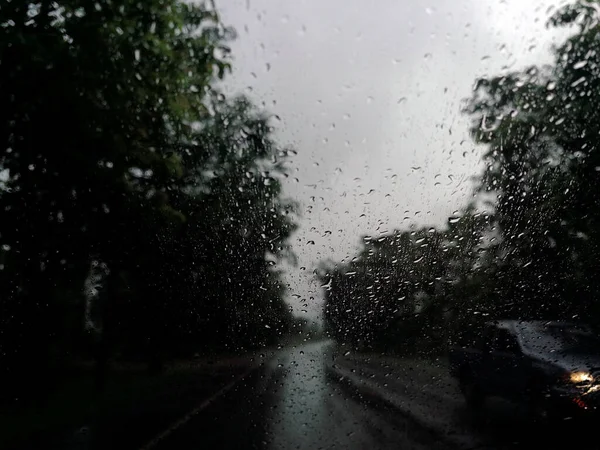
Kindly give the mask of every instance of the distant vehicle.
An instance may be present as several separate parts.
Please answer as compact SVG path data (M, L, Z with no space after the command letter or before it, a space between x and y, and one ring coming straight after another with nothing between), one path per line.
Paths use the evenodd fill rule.
M600 408L600 339L587 328L573 323L533 321L506 321L489 322L473 336L453 345L450 352L450 367L453 375L457 378L468 405L476 408L481 406L486 396L496 396L519 402L526 402L535 416L547 419L589 413Z

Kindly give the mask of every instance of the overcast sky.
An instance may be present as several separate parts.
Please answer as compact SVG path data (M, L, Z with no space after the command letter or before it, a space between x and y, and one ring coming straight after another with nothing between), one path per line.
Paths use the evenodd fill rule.
M291 240L299 259L298 268L287 268L290 299L297 313L317 318L322 306L322 291L311 274L319 261L328 258L338 261L354 256L364 235L376 235L398 228L425 225L442 225L447 217L462 207L472 194L471 178L481 172L481 148L476 148L467 133L468 118L460 114L461 101L469 95L476 78L518 69L526 65L549 62L551 44L560 38L544 27L546 19L561 3L539 0L453 0L424 2L417 0L221 0L219 7L223 21L237 30L239 38L233 43L234 71L227 84L229 91L246 93L259 105L279 117L277 139L284 145L292 145L299 153L290 163L291 176L284 184L285 195L300 201L300 229Z

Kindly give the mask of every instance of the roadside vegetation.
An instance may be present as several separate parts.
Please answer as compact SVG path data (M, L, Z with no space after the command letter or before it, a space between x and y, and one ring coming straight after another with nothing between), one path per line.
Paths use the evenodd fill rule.
M481 151L485 169L476 181L473 200L439 228L427 227L395 230L383 235L364 236L360 252L344 261L323 261L318 270L318 277L325 289L325 322L328 332L338 340L362 348L375 348L404 353L442 353L450 338L484 320L503 318L585 321L596 327L600 322L600 203L600 156L597 137L600 131L600 40L595 5L587 2L578 2L559 9L548 22L548 27L566 27L572 34L554 50L554 63L541 67L533 66L514 72L477 80L471 98L465 102L463 112L470 122L473 141Z

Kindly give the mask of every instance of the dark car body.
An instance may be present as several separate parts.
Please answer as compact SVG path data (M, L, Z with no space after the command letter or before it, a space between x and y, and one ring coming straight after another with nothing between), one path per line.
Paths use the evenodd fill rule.
M561 322L523 321L504 320L486 324L470 337L451 346L449 358L451 371L458 379L467 402L474 406L480 405L486 396L496 396L529 404L542 414L555 414L570 415L600 410L600 340L587 328L577 324Z

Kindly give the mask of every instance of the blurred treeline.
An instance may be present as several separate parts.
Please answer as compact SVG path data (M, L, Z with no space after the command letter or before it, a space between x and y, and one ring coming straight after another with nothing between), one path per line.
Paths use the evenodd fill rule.
M598 2L577 3L561 8L550 17L548 28L565 27L569 36L553 50L554 63L541 67L532 66L519 71L478 80L462 111L471 121L471 137L483 150L484 169L476 184L474 199L443 227L393 231L386 235L365 237L360 253L352 260L339 263L328 261L320 265L318 276L325 288L326 302L324 312L327 330L337 339L361 347L383 349L409 353L442 351L450 336L483 320L502 318L576 320L598 325L600 318L600 34Z
M282 198L280 179L286 176L286 159L292 151L275 145L269 120L243 98L226 98L217 86L230 69L229 43L235 33L222 25L212 3L175 0L42 0L34 2L12 0L0 4L0 371L4 386L14 395L17 385L35 386L72 361L93 358L98 362L100 383L110 359L141 360L158 369L166 358L184 358L209 351L237 352L274 343L294 325L294 319L282 299L284 288L276 263L295 259L286 241L295 228L295 204Z

